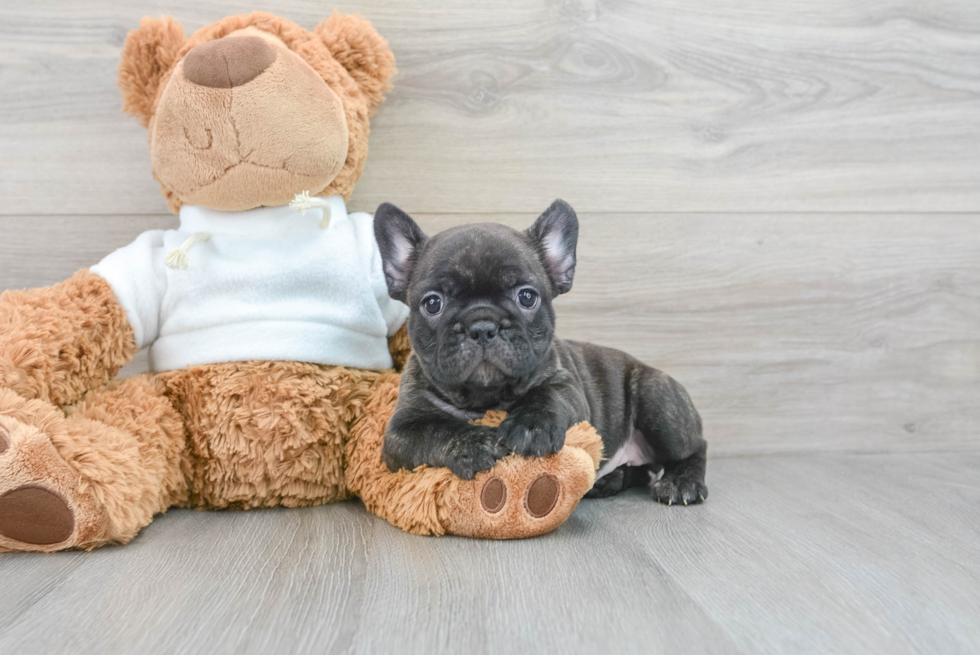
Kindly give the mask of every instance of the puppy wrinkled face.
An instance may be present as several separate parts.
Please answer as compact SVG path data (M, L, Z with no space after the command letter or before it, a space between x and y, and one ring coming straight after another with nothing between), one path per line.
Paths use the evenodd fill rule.
M500 387L529 376L537 369L553 335L554 319L547 277L534 251L517 232L503 226L482 224L457 228L438 235L425 247L407 296L412 310L409 328L425 370L440 387Z
M570 207L559 201L529 230L522 233L500 224L476 224L453 228L428 239L407 215L391 205L383 205L375 216L375 228L383 259L390 295L410 305L409 332L414 351L426 375L437 387L447 390L501 390L521 384L538 370L554 336L555 318L551 300L571 287L578 224Z

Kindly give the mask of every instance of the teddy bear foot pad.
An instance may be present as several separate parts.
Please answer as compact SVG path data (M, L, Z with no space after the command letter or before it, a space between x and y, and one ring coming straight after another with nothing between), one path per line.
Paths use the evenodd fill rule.
M37 485L25 485L7 492L0 499L0 536L32 545L50 545L66 541L74 531L74 514L64 499L56 492Z
M557 506L561 490L560 484L555 476L548 474L542 474L533 480L528 487L523 500L524 510L533 518L544 518ZM480 495L481 506L488 514L496 514L505 507L508 497L507 485L501 478L494 476L485 483Z
M80 492L81 478L58 453L46 435L25 425L19 425L12 429L0 424L0 550L41 551L57 550L82 545L86 533L95 532L105 519L91 495ZM77 519L79 512L85 516L88 529L80 530ZM14 421L6 419L8 425Z

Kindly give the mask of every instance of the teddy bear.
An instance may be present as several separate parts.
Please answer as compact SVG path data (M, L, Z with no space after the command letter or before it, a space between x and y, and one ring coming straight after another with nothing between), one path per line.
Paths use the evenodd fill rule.
M369 213L348 212L346 204L366 162L370 122L396 69L386 42L363 17L335 13L311 31L280 17L258 12L221 19L188 37L173 18L144 18L125 40L118 76L126 110L148 129L152 169L171 210L181 216L178 230L150 230L97 264L54 286L0 295L0 551L54 551L126 543L167 508L232 509L312 506L359 496L368 510L410 533L494 538L528 537L550 531L564 522L594 481L602 442L587 423L572 427L561 452L545 458L506 457L493 468L465 481L440 468L390 472L379 456L385 427L398 399L398 369L409 351L404 323L408 308L388 298ZM148 348L152 372L118 380L115 375L141 348ZM289 208L290 199L306 191L320 202L300 214ZM499 423L501 415L486 415L487 425Z

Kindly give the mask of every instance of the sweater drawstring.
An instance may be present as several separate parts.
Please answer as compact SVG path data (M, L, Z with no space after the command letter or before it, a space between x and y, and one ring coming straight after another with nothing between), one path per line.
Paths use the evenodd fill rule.
M176 270L186 270L190 267L187 254L196 244L209 241L212 236L206 232L196 232L183 242L180 247L170 252L164 261L167 267ZM311 197L308 190L296 195L289 205L291 209L301 214L312 208L323 208L323 217L319 225L320 229L327 229L330 223L331 213L329 201L323 198Z
M312 208L323 208L323 216L319 227L326 230L329 226L331 218L331 211L329 201L323 198L315 197L311 197L309 191L305 191L297 194L289 204L290 208L301 214Z
M170 252L165 259L165 263L167 267L175 270L187 270L189 266L187 254L191 248L198 243L210 241L211 235L206 232L196 232L184 241L180 247Z

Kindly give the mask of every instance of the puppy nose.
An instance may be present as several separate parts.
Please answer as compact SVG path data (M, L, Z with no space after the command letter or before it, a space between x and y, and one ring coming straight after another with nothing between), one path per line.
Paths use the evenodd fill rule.
M242 36L240 37L225 37L196 46L188 52L184 59L184 75L192 82L202 86L216 88L231 88L243 85L261 74L272 64L276 57L274 49L263 38L256 36Z
M490 320L478 320L468 326L468 334L471 340L485 343L495 338L499 328L498 324Z

